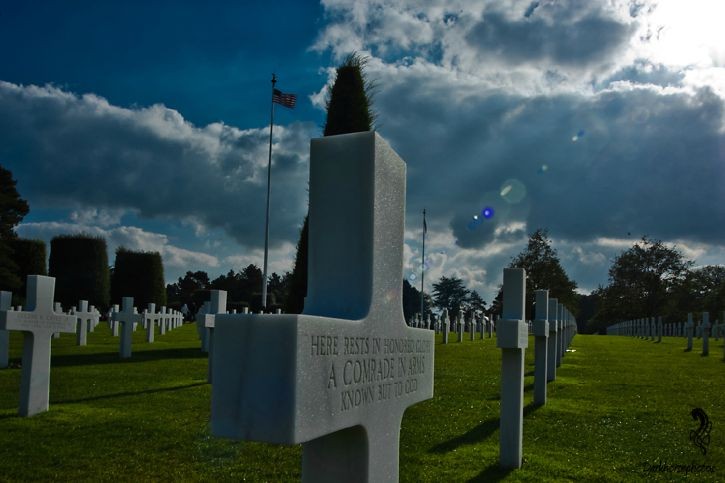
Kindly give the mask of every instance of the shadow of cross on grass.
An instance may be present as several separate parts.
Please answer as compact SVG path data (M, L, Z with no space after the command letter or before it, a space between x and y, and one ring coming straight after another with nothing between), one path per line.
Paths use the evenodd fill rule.
M136 391L126 391L109 394L72 399L60 400L53 400L53 404L69 404L94 401L110 399L122 397L141 395L176 391L206 385L206 381L199 382L160 388L154 388Z
M475 426L465 433L438 444L429 450L430 453L446 453L454 450L463 445L475 444L483 441L492 436L500 427L500 417L495 417L482 422ZM541 407L532 402L524 406L523 414L526 416Z
M492 464L486 468L480 473L472 479L468 480L470 482L481 482L500 481L508 477L514 470L510 468L503 468L498 464Z
M118 352L86 354L73 354L52 356L52 362L54 367L69 366L78 366L104 364L133 363L162 360L175 359L202 359L208 356L197 348L177 348L175 349L166 349L138 350L134 352L132 358L124 359L120 358Z

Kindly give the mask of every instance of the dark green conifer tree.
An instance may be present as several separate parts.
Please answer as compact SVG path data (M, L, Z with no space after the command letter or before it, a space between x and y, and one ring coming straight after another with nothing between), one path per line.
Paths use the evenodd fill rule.
M29 210L27 202L21 198L16 189L16 182L12 177L12 173L0 165L0 290L13 291L17 293L23 283L18 273L18 267L14 260L14 255L11 243L17 236L14 230Z
M46 262L46 247L44 241L31 239L15 238L10 244L14 254L14 261L17 266L17 274L20 279L21 284L17 292L13 294L14 303L18 305L26 305L25 299L27 287L27 275L47 275Z
M373 86L366 78L364 71L365 59L357 54L351 54L337 70L335 82L328 92L327 111L327 117L324 130L324 136L369 131L373 129L374 119L371 108L372 102L371 98ZM304 299L307 292L308 216L305 216L298 243L294 267L290 279L289 294L287 298L284 311L288 313L301 313L304 306Z
M121 303L122 297L133 297L135 305L141 309L149 303L155 303L158 308L167 304L167 296L164 279L163 261L159 252L132 251L121 247L116 252L116 256L111 284L112 303Z
M106 240L101 237L80 234L78 235L65 235L54 237L51 241L51 249L49 261L49 275L56 278L55 285L55 300L61 302L65 308L76 305L80 299L88 300L89 305L94 305L100 310L104 310L109 306L110 280Z

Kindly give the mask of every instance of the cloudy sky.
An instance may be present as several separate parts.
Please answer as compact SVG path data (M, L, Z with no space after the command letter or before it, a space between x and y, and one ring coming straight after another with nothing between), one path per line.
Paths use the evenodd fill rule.
M320 4L290 0L273 2L113 2L3 2L0 9L0 163L12 171L32 210L17 231L23 236L48 240L61 233L82 232L106 236L111 257L117 246L162 252L168 283L190 270L206 270L212 277L253 263L262 265L271 72L277 73L281 90L299 95L296 110L276 109L273 171L270 269L279 273L291 269L299 229L306 210L309 139L321 135L326 87L337 64L353 50L369 55L367 73L376 83L377 128L408 164L405 277L418 284L423 207L428 214L426 281L456 274L490 301L502 277L501 270L525 245L528 232L547 227L564 266L584 294L606 282L612 258L645 234L674 244L699 265L725 262L725 33L725 1L572 0L508 1L428 0L424 2L323 0Z

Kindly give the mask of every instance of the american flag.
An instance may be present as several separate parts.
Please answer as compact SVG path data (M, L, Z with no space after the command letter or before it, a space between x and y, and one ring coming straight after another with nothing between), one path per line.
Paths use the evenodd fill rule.
M272 97L273 102L281 105L288 108L293 109L296 103L296 94L284 93L277 89L274 89L273 92L273 99Z

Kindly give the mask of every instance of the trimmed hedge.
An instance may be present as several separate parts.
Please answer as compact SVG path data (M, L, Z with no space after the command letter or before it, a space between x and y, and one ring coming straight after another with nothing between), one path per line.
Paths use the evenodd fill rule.
M16 304L25 305L25 298L27 286L27 275L47 275L46 262L46 246L44 241L40 240L18 238L9 241L14 253L13 258L18 268L17 274L21 281L21 285L16 295L17 299Z
M113 303L121 303L123 297L133 297L135 306L140 310L150 303L154 303L159 307L167 304L167 299L162 258L158 252L136 252L121 247L116 252L116 256L111 284L111 296Z
M55 285L55 300L61 302L65 308L77 305L79 300L84 299L102 311L106 310L109 304L109 288L110 282L107 249L105 238L81 234L57 236L51 240L51 250L49 262L49 275L56 278Z

